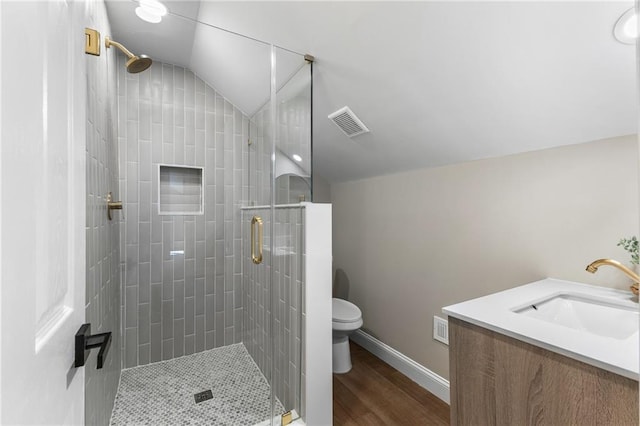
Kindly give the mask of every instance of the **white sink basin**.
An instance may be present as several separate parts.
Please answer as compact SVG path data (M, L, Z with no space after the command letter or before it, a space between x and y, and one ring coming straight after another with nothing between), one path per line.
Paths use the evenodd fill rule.
M609 301L593 299L581 294L569 293L561 293L513 310L517 313L551 323L605 337L624 340L638 332L639 324L639 312L634 307Z

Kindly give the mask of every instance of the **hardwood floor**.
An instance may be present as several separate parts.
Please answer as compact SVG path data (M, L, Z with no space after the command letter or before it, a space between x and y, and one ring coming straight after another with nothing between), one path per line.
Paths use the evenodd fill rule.
M352 370L346 374L333 374L333 420L335 426L347 426L360 425L364 426L383 425L450 425L449 406L395 369L382 361L361 347L351 342Z

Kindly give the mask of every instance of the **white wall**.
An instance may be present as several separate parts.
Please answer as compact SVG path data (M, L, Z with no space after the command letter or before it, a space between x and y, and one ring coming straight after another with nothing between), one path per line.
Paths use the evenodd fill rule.
M635 135L595 142L404 173L332 185L334 257L334 269L344 269L350 288L349 298L362 309L366 331L443 377L448 377L448 351L446 346L432 340L432 317L444 306L547 277L553 277L624 289L630 284L624 275L615 270L603 268L594 276L583 270L588 263L600 257L609 257L628 262L630 257L616 245L619 239L638 233L638 153Z
M323 178L315 174L312 179L312 187L313 203L331 203L331 187L329 183Z

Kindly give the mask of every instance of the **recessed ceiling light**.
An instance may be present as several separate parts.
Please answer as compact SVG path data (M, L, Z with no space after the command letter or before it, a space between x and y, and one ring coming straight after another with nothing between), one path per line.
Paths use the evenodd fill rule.
M295 161L300 162L302 161L302 157L301 156L297 154L293 154L292 157Z
M139 0L139 6L135 10L136 15L143 20L152 23L157 23L161 22L163 16L167 15L167 8L163 4L156 0Z
M635 7L628 10L619 18L614 27L614 36L619 41L626 44L635 44L638 34L637 15L635 12Z
M147 22L153 23L157 23L161 22L162 18L161 16L155 15L150 13L145 9L141 7L137 7L135 10L136 15L141 19Z

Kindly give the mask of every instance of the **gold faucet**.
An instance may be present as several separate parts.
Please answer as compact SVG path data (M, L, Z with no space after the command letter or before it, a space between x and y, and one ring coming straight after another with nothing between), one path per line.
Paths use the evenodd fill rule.
M633 280L634 284L630 288L633 293L637 295L639 294L640 276L635 273L625 266L619 262L615 260L611 259L599 259L589 264L585 270L591 273L595 273L600 266L607 265L612 266L620 270Z

